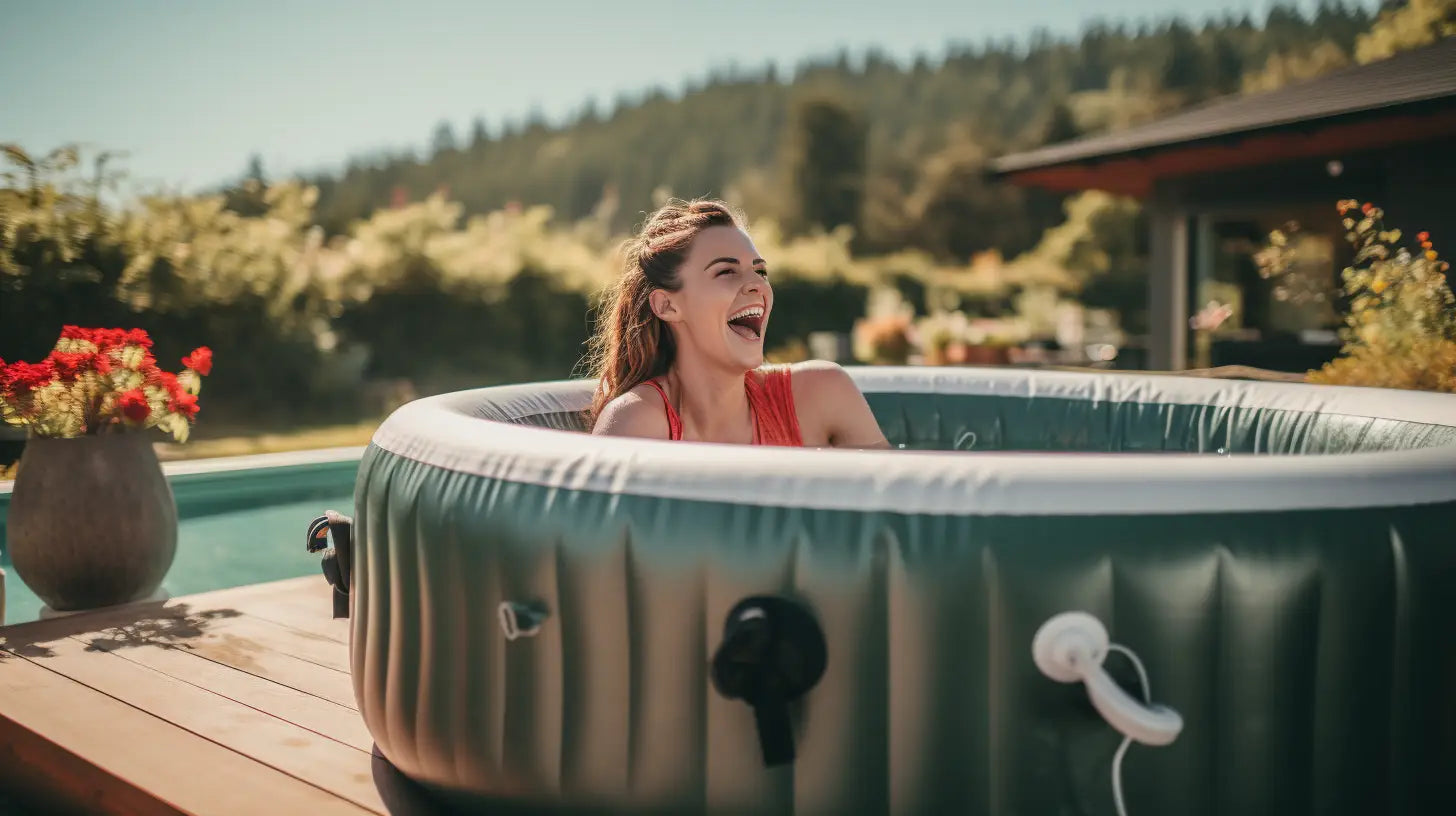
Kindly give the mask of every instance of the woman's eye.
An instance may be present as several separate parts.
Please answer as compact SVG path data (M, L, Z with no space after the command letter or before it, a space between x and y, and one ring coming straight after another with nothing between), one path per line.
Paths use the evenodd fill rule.
M765 268L760 268L756 270L758 274L765 278L769 277L769 271Z
M717 271L716 276L721 276L725 274L732 274L735 270L731 267L726 267Z

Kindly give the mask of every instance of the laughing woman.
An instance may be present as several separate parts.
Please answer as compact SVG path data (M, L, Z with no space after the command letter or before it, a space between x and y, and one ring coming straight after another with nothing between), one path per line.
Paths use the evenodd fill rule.
M594 434L721 443L821 447L885 448L889 446L862 394L846 372L836 364L817 361L770 367L764 366L764 339L775 304L767 267L736 214L717 201L674 202L656 211L626 248L626 265L609 298L593 343L597 389L587 422Z

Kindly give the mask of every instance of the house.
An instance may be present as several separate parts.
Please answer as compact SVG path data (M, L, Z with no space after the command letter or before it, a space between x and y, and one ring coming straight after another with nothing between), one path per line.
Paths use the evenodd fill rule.
M1141 199L1150 224L1148 368L1170 370L1190 366L1190 315L1212 299L1234 306L1235 316L1213 346L1213 365L1238 364L1301 372L1337 355L1339 315L1330 303L1298 303L1279 298L1251 256L1271 232L1292 221L1300 224L1300 274L1335 285L1351 254L1334 206L1342 198L1377 202L1386 212L1386 222L1410 235L1426 229L1450 252L1456 252L1456 37L1433 45L1261 94L1223 98L1139 127L1058 144L998 159L991 172L1011 183L1065 192L1098 189Z

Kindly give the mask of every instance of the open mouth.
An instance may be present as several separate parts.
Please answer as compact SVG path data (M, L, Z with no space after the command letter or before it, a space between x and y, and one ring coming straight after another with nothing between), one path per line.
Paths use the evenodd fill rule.
M730 316L727 322L730 329L744 339L753 342L761 340L764 317L765 312L762 306L756 305L742 309Z

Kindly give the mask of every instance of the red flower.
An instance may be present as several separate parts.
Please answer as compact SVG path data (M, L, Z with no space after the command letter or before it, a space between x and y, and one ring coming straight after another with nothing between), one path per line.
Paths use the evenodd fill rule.
M1430 233L1426 231L1420 231L1416 236L1418 242L1424 243L1430 241Z
M54 381L56 373L53 362L47 359L39 363L30 363L19 361L7 365L2 376L4 384L19 394L41 388Z
M139 389L133 389L122 394L119 399L119 407L124 417L135 422L144 422L150 414L150 406L144 393Z
M94 355L87 352L56 352L52 351L48 358L53 364L57 375L64 381L73 381L81 374L90 369Z
M108 351L124 345L125 333L122 329L95 329L91 331L89 339L103 351Z
M212 365L212 352L209 347L203 345L181 359L185 367L195 370L199 375L206 376L210 373Z
M1363 213L1368 216L1371 215L1375 208L1372 203L1366 202L1368 203L1363 204L1361 208Z
M169 410L173 412L186 415L190 419L196 416L199 410L196 396L185 392L178 392L172 394L169 404Z
M166 389L170 399L176 399L178 395L184 393L184 391L176 375L170 372L163 371L159 371L156 379L156 383Z

